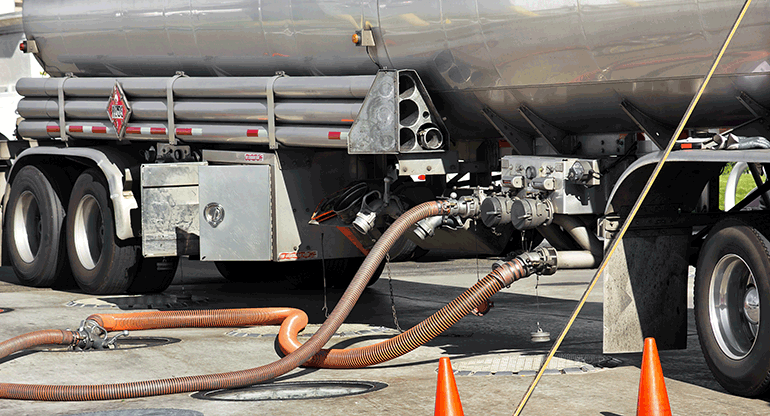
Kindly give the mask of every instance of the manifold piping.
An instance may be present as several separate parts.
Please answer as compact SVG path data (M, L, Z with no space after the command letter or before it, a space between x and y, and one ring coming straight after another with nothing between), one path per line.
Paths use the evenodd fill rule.
M399 217L380 238L372 249L334 309L319 330L304 344L278 361L256 368L232 372L126 383L95 385L73 385L65 386L0 383L0 398L57 401L112 400L216 389L242 387L273 379L301 365L320 351L344 321L364 290L372 275L394 242L417 221L432 216L449 214L451 206L447 201L422 203ZM23 335L0 344L0 357L4 357L16 351L36 345L53 344L71 345L74 341L76 334L70 331L41 331L48 335ZM201 321L220 322L219 316L208 316Z

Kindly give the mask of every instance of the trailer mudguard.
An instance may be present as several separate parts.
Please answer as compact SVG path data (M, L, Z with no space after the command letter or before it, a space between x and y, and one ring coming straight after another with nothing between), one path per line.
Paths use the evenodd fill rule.
M114 210L116 235L121 241L135 237L131 222L130 211L138 208L138 203L124 173L120 169L105 153L100 150L92 148L62 148L45 146L26 149L17 156L8 176L8 181L12 184L12 179L19 168L25 165L25 159L36 156L54 156L69 157L89 160L103 173L108 182L110 195ZM6 187L7 194L11 187Z

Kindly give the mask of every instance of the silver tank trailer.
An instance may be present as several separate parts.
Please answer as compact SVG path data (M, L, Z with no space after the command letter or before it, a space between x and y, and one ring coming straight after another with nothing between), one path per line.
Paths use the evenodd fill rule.
M381 67L418 70L455 138L489 138L498 136L480 112L487 107L518 128L534 132L517 110L524 105L552 124L573 134L637 130L618 105L625 99L661 122L676 125L744 2L737 0L326 0L178 0L150 1L25 0L23 16L26 36L37 41L41 51L38 57L51 76L71 72L78 76L169 76L180 70L194 76L265 76L280 70L292 75L340 75L373 74ZM734 98L741 90L770 108L770 0L755 1L691 121L692 126L728 126L751 119L751 114ZM350 39L355 30L372 27L377 47L355 47Z

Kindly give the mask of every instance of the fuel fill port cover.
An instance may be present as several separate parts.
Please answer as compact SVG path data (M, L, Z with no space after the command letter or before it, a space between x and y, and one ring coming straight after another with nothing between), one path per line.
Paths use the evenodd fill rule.
M300 382L288 382L261 384L239 389L225 389L200 392L193 394L193 398L208 400L237 401L295 400L315 399L346 396L362 394L383 389L389 385L380 382L366 381L304 381Z

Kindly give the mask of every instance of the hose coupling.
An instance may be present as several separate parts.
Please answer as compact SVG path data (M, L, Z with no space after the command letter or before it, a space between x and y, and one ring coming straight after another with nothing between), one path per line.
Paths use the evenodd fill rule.
M436 228L440 227L444 222L444 217L439 215L421 219L423 220L418 221L415 227L414 233L422 240L433 236Z
M474 196L467 196L457 197L457 194L451 193L449 200L443 201L445 210L449 216L458 216L461 218L477 218L481 211L481 204L478 198Z
M129 332L125 330L111 337L108 337L108 331L94 320L89 319L82 321L77 331L73 331L74 338L73 349L80 351L95 349L114 349L118 338L128 336Z
M506 287L509 287L514 282L530 275L527 268L526 268L521 260L517 259L514 259L510 261L497 261L493 263L493 270L490 275L497 279L500 283Z
M527 268L528 274L534 274L551 275L555 273L557 269L557 253L555 249L551 247L543 247L534 251L523 253L516 257Z

